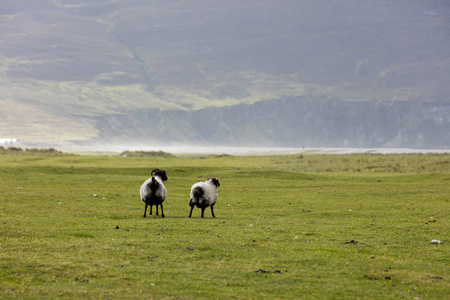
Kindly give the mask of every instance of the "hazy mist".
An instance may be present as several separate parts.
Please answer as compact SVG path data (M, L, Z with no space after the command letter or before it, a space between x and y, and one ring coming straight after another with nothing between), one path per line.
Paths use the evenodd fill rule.
M181 145L260 147L329 147L450 149L450 29L450 2L442 0L383 0L361 1L356 0L208 1L192 0L154 1L134 0L98 1L45 0L41 1L3 0L0 5L0 138L19 138L24 145L64 147L76 146L93 148L122 145L136 148Z

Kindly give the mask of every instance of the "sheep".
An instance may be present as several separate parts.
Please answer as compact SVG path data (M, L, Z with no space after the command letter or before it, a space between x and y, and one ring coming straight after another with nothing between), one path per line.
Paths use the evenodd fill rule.
M150 215L152 215L152 206L156 204L156 215L158 215L158 205L161 205L162 218L164 218L163 203L167 195L167 190L163 182L168 180L166 173L167 170L154 169L151 173L152 177L148 179L144 182L140 188L140 196L142 200L145 204L145 209L143 217L146 217L147 210L147 206L150 205Z
M194 206L196 206L202 210L201 217L204 218L204 211L206 207L210 206L211 208L212 217L216 218L214 214L213 207L217 201L218 193L218 188L220 185L218 178L210 178L204 182L199 182L194 184L191 188L190 196L190 200L189 204L191 208L189 218L191 217Z

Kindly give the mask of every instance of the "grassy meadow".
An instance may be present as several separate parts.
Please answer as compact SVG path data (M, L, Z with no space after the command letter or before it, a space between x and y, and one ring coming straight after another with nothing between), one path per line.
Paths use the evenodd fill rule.
M203 156L175 157L171 156L133 157L69 155L59 153L4 151L0 158L0 299L48 299L183 299L204 298L227 299L295 299L299 298L336 299L445 299L450 293L449 219L450 203L450 155L331 155L303 154L280 156ZM164 204L165 219L155 215L143 218L144 206L139 197L139 187L149 176L152 168L167 168L169 180L165 183L169 194ZM193 217L189 219L189 191L192 184L214 176L220 179L219 197L213 219L209 209L205 210L205 218L200 218L200 209L194 209Z

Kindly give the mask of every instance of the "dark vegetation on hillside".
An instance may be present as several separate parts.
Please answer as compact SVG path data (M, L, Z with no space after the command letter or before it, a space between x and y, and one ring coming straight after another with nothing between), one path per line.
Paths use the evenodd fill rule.
M53 155L60 155L64 154L60 151L54 148L26 148L24 149L20 147L13 147L15 146L4 148L6 147L0 146L0 154L17 155L32 155L36 154ZM63 155L67 155L69 154L65 154Z
M123 151L123 152L119 154L119 156L124 157L166 157L164 158L173 157L171 158L176 157L172 154L167 152L161 151Z

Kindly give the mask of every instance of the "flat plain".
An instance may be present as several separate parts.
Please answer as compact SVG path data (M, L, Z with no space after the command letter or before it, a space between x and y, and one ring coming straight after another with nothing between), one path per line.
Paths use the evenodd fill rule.
M418 155L376 155L372 154L334 155L301 154L273 156L166 156L128 157L13 151L4 151L0 158L0 298L97 299L189 299L197 298L232 299L295 299L299 298L336 299L352 298L375 299L445 299L450 293L449 268L450 154ZM154 214L143 219L144 205L139 197L139 187L149 177L152 168L166 168L168 173L168 196L164 204L165 219ZM188 218L190 185L216 176L220 181L219 198L214 210L216 218L212 218L209 208L205 212L205 218L200 218L200 210L195 208L192 218Z

